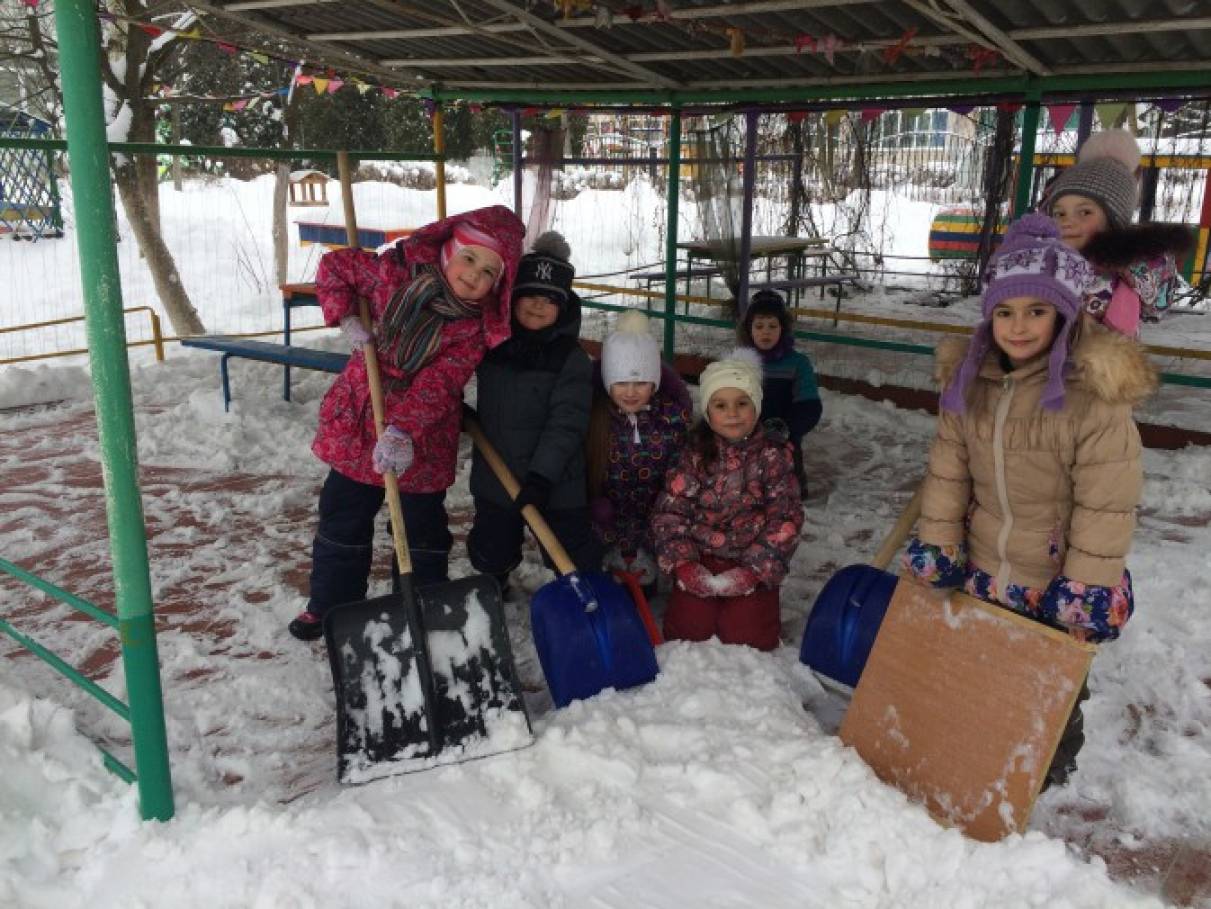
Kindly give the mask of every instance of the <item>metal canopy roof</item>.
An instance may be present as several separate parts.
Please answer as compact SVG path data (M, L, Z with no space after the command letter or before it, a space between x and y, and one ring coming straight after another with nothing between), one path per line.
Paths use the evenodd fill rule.
M404 90L438 97L514 101L565 96L711 101L743 97L804 99L830 87L889 86L904 94L926 86L948 93L977 94L999 85L1086 91L1172 87L1211 88L1211 0L738 0L729 4L700 0L200 0L189 5L300 48L310 64L354 72Z

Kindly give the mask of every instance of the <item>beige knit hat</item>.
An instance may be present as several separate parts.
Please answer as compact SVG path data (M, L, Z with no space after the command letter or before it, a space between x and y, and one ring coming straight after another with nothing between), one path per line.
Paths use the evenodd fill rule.
M760 411L763 397L762 380L762 368L760 356L754 348L738 347L722 359L711 363L702 371L699 382L702 407L704 411L715 392L722 388L737 388L746 393L753 402L756 409Z

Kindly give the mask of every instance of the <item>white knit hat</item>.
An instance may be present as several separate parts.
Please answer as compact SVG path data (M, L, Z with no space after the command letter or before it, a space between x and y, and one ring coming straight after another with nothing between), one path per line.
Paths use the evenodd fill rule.
M699 381L702 406L704 412L714 393L722 388L736 388L746 393L752 401L756 409L760 411L763 397L762 380L762 368L760 356L754 348L737 347L723 359L711 363L702 371Z
M614 331L603 342L601 368L603 384L608 391L613 384L624 382L651 382L659 389L661 370L660 356L657 342L648 331L649 319L639 310L628 310L618 320Z

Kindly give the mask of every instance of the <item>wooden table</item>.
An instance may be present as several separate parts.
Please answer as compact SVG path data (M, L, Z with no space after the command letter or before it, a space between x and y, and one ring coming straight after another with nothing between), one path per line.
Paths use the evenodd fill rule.
M787 277L790 281L805 278L808 261L813 259L819 266L819 276L826 276L832 255L836 252L826 238L820 237L752 236L751 241L750 260L767 259L765 284L770 285L772 278L773 259L781 257L787 257ZM695 258L707 259L715 263L730 260L739 253L739 239L735 243L718 241L693 240L677 242L677 248L686 251L687 267L692 268ZM802 287L792 287L794 298L798 300Z

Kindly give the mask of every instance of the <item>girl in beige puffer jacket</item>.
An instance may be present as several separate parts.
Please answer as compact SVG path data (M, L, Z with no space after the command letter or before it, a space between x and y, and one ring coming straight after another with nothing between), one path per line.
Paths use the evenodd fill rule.
M1080 315L1081 294L1092 273L1080 254L1060 244L1057 227L1043 215L1028 215L1012 226L990 265L983 305L984 318L967 347L939 346L938 363L944 390L924 488L918 534L909 547L904 566L918 579L937 586L959 586L979 598L1067 630L1079 639L1099 642L1116 638L1135 608L1130 575L1125 566L1142 486L1141 442L1132 415L1132 407L1155 389L1157 376L1136 342ZM1076 756L1084 743L1082 703L1090 694L1083 685L1045 777L1044 787L1063 784L1076 768Z
M938 349L939 372L944 384L936 438L931 449L917 538L910 545L905 565L917 578L939 586L964 586L968 593L1097 642L1116 638L1134 609L1131 580L1125 569L1142 483L1141 446L1131 409L1155 389L1156 375L1137 343L1079 316L1081 292L1090 270L1079 254L1061 244L1055 227L1042 215L1029 215L1013 225L991 265L983 305L984 319L964 351L945 344Z

